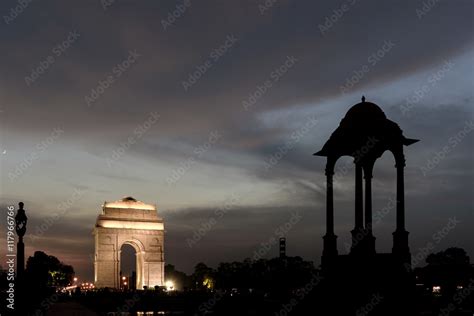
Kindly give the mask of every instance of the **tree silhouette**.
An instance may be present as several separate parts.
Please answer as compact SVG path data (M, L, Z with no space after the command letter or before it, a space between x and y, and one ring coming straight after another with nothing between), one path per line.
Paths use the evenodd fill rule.
M26 269L26 273L30 281L38 287L41 288L59 286L65 286L71 283L74 276L74 270L72 266L63 264L58 258L48 255L41 251L36 251L33 256L28 258Z
M470 261L469 257L464 249L455 247L452 247L437 253L431 254L426 258L426 262L430 265L469 265Z
M254 261L247 259L241 262L224 262L219 264L217 269L213 269L202 263L197 264L192 277L195 285L197 289L208 289L213 287L207 286L210 282L218 289L258 289L268 291L286 291L299 288L305 285L312 277L316 270L311 262L304 261L301 257L284 257L286 258L262 259Z
M165 279L167 280L171 280L174 282L176 290L184 290L190 287L192 284L190 277L183 272L179 271L176 270L174 265L170 264L166 264L165 267Z
M196 289L204 290L205 289L212 289L214 286L214 277L215 273L213 269L209 267L205 264L201 262L196 265L192 277L193 282Z
M465 250L461 248L452 247L442 251L428 255L426 259L427 266L419 269L418 270L422 281L429 286L441 286L442 293L446 295L452 295L458 286L466 286L473 275L473 270L470 264L470 259Z

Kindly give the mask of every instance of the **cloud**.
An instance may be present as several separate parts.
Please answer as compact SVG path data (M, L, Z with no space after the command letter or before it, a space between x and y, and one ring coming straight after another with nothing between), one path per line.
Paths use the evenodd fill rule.
M348 109L363 94L381 106L389 118L398 123L407 136L422 140L406 149L407 222L413 247L420 245L449 215L456 214L468 225L472 222L472 132L468 135L424 176L420 169L441 150L472 116L472 19L472 1L438 2L420 19L416 11L424 6L422 1L357 1L322 34L319 29L345 2L326 1L293 3L279 0L261 15L261 1L191 1L191 6L165 30L161 22L176 8L176 1L144 2L115 2L104 11L98 1L71 5L58 1L32 3L10 23L2 26L0 44L8 48L0 62L0 105L1 147L8 151L1 158L2 202L23 200L31 211L31 224L50 213L52 208L69 197L74 188L87 188L88 193L37 246L76 263L86 275L92 270L86 259L92 248L90 230L103 200L114 200L131 192L143 201L158 202L168 224L167 251L171 262L188 270L199 260L221 261L251 256L252 252L283 221L291 210L300 210L308 220L300 223L289 243L291 250L318 262L323 232L325 194L324 159L312 156L324 143ZM202 220L208 217L217 201L233 192L249 192L243 205L226 215L221 224L199 243L199 251L187 249L184 240ZM336 183L336 222L343 241L352 225L353 171L350 159L341 159L337 166L348 166ZM395 174L391 157L387 154L375 165L374 206L381 208L393 194ZM175 186L165 186L165 178L207 140L211 131L222 133L222 139L206 152ZM12 183L6 175L58 126L65 133L26 170L21 178ZM152 113L157 112L161 118L111 167L107 167L106 160ZM454 62L453 67L405 116L400 109L445 61ZM281 146L314 115L317 124L268 168L269 160L281 151ZM212 64L190 89L184 90L183 83L209 59ZM134 49L141 57L118 76L114 70ZM76 30L80 36L58 57L52 50ZM25 81L52 54L55 60L28 86ZM230 34L239 40L216 59L212 57ZM388 223L383 228L382 249L389 248L392 225ZM104 91L90 107L83 99L99 86ZM294 56L298 61L282 75L277 75L288 56ZM461 227L452 234L467 247L468 235ZM3 1L0 8L6 15L17 2ZM257 101L247 110L241 104L253 96ZM102 83L110 75L116 76L105 90ZM340 88L352 80L351 86L344 95ZM267 80L273 80L270 88L262 90ZM384 51L386 41L394 44Z

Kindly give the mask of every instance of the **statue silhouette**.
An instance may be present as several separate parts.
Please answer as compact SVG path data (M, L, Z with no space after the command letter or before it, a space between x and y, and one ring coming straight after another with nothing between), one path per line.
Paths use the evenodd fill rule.
M19 208L15 217L16 228L15 226L17 235L19 236L19 240L17 244L17 276L20 281L22 280L24 272L24 264L25 260L24 255L24 248L23 237L26 232L27 218L24 208L23 210L24 204L23 202L19 202Z
M23 202L19 202L19 208L15 217L17 235L22 239L26 232L27 217L24 208L23 210L24 204Z

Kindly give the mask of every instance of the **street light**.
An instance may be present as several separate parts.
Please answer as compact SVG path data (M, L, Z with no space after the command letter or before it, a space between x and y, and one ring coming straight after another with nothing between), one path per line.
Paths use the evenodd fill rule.
M174 282L170 280L169 280L165 282L165 284L167 291L171 291L174 290Z
M124 276L122 278L122 287L125 291L127 284L127 278L128 277Z

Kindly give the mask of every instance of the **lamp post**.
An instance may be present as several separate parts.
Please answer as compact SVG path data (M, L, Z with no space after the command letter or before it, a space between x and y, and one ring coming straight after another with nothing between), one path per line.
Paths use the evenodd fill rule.
M26 233L27 217L23 208L25 203L19 201L19 208L15 217L16 228L16 232L19 237L19 240L17 244L17 275L18 279L22 279L24 272L24 261L25 261L23 237Z
M128 277L124 276L122 278L122 287L125 292L126 288L126 287L128 283L127 282L127 278Z
M173 291L175 288L174 282L170 280L169 280L165 282L165 284L167 291Z

